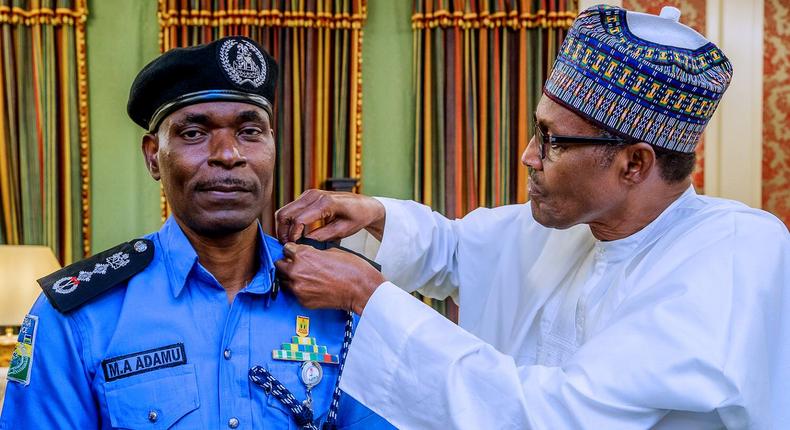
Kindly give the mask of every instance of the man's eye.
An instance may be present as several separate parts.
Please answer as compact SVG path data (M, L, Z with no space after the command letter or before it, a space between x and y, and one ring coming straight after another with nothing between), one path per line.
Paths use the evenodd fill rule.
M239 134L244 136L253 137L263 134L263 132L260 128L254 127L247 127L240 130Z
M193 140L198 139L204 135L204 134L201 130L195 129L189 129L181 132L180 135L183 138L187 140Z

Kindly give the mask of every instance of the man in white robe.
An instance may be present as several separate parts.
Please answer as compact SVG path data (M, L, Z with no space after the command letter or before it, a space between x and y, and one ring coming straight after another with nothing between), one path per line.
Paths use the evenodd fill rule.
M462 219L450 220L415 202L311 190L277 213L278 235L285 243L306 234L318 240L337 239L365 229L382 241L376 260L383 266L381 275L355 256L288 243L279 267L287 285L307 307L334 307L352 310L362 316L346 362L341 388L400 428L629 429L790 429L790 234L776 217L736 202L697 195L690 183L694 147L730 80L732 68L720 49L677 21L678 11L668 10L658 17L601 6L582 12L568 33L536 111L537 129L521 160L530 168L530 204L476 210ZM435 298L453 297L460 307L459 328L407 293L416 290ZM324 226L310 231L304 228L320 220Z

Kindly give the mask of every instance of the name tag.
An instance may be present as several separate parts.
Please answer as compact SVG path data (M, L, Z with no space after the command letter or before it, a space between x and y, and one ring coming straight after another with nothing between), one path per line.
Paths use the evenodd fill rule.
M103 360L102 364L105 380L108 382L123 378L140 374L158 369L187 364L184 345L181 343L171 345Z

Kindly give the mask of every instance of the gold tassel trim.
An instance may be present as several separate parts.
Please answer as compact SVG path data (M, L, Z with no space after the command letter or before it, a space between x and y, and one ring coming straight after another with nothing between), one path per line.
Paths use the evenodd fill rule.
M91 256L91 219L92 215L91 208L91 185L90 152L89 116L88 99L88 71L86 45L86 28L83 20L76 26L77 66L79 115L80 165L81 187L80 191L82 218L81 234L82 238L82 248L84 256ZM81 259L75 255L75 260Z
M87 9L81 6L74 9L64 8L39 8L27 10L17 7L0 6L0 23L16 25L22 24L27 26L40 25L51 25L55 26L68 25L73 25L76 23L84 24L86 22L88 13Z
M275 9L258 11L246 9L213 11L205 10L170 10L159 13L159 23L162 28L177 26L208 26L215 27L219 26L238 25L281 27L345 29L360 29L367 18L364 7L361 13L353 14L343 13L333 14L321 12L317 13L311 12L288 11L284 12Z
M571 26L576 16L575 12L566 11L562 12L540 10L536 13L532 14L524 12L520 14L515 10L508 13L503 11L492 13L465 13L461 11L450 12L444 8L427 14L415 13L412 17L412 29L438 28L448 28L477 29L482 28L499 28L504 27L516 30L538 28L555 28L566 29Z

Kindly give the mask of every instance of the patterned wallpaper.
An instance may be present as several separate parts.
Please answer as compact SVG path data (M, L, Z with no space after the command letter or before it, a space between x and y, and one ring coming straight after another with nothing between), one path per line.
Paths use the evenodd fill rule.
M790 3L786 0L764 0L764 59L763 96L764 100L763 117L762 208L779 217L790 228L790 27L785 23L790 22ZM706 0L623 0L623 5L626 9L657 14L664 5L671 5L681 10L681 21L705 35ZM693 181L698 190L703 191L704 181L704 142L700 141L697 151L698 155L697 166L693 175Z
M672 6L678 8L681 12L680 22L689 26L701 34L705 35L706 7L706 0L664 0L660 1L650 0L623 0L623 7L626 9L658 15L663 6ZM700 193L704 192L704 137L699 143L696 150L697 154L697 160L692 179L696 189Z
M762 200L763 208L777 215L790 228L790 26L786 25L790 18L790 3L786 0L764 0L764 36L763 125Z

